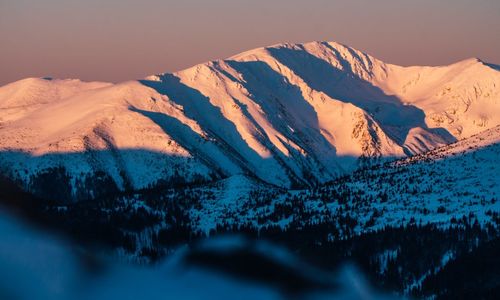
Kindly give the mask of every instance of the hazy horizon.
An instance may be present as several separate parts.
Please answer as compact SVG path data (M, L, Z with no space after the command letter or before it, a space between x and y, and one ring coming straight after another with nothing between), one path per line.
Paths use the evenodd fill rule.
M12 1L0 0L0 39L2 43L0 85L28 77L74 78L115 82L140 78L153 74L177 71L209 60L226 58L243 51L284 42L298 43L314 41L336 41L366 52L386 62L402 65L445 65L472 57L478 57L487 62L500 64L500 39L495 37L500 27L500 2L493 0L466 1L462 0L430 1L383 0L377 1L342 1L312 0L303 3L297 0L254 1L245 0L235 1L225 0L203 1L199 0L173 1L147 0L138 2L130 0L87 1L65 0L20 0Z

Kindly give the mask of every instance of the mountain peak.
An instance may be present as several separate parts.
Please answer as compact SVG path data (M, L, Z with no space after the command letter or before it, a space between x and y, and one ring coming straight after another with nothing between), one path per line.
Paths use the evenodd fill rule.
M194 178L205 180L243 174L280 186L295 186L327 181L368 161L398 157L420 153L471 135L500 124L499 116L500 76L486 68L468 67L481 61L474 59L465 60L457 65L441 67L403 67L387 64L363 52L338 43L321 41L300 44L284 43L248 51L228 59L209 62L171 74L167 73L118 84L92 83L68 80L52 80L34 79L0 88L0 147L6 154L1 156L14 171L26 168L27 179L54 164L65 166L71 176L82 176L104 168L120 188L126 183L135 188L142 188L159 180L170 180L172 176L183 177L188 182ZM59 153L71 153L72 160ZM25 89L33 84L40 87Z
M480 64L484 64L484 63L480 58L474 57L469 57L471 58L464 59L455 63L455 64L460 65L469 65Z

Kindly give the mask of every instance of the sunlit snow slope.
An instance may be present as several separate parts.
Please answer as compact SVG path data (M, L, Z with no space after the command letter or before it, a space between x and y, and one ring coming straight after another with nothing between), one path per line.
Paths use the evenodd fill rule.
M300 45L283 44L249 51L225 60L212 61L176 73L151 76L143 80L126 82L118 84L88 83L72 80L27 79L0 87L0 165L4 171L25 182L27 186L49 167L64 167L76 188L75 178L100 172L113 180L119 189L147 187L159 181L200 181L240 174L250 175L280 186L296 186L329 180L356 167L367 158L396 157L421 153L472 135L500 124L500 71L475 58L442 67L402 67L384 63L362 52L336 43L315 42Z

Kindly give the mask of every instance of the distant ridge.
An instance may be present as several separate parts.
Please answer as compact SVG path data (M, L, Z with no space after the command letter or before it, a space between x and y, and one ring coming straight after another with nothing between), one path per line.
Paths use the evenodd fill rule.
M500 73L497 66L473 58L442 67L403 67L385 63L361 51L333 42L313 42L304 44L282 44L251 50L224 60L211 61L171 74L154 75L141 80L115 84L69 80L29 78L0 87L0 166L4 172L24 183L28 189L34 187L42 174L53 167L62 168L72 183L72 193L75 198L86 182L83 178L100 174L115 183L118 189L138 189L164 182L183 182L206 181L238 174L244 174L278 186L295 187L314 184L328 181L374 159L396 158L425 152L500 125Z

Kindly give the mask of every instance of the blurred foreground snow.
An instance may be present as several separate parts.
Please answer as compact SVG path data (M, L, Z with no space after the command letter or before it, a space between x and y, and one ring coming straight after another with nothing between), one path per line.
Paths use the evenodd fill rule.
M0 266L2 278L0 282L0 299L203 299L281 299L290 297L312 299L382 299L389 298L372 291L355 267L345 266L336 274L325 273L304 263L286 250L267 243L250 241L240 237L222 237L206 241L195 247L180 249L168 259L154 266L140 266L120 263L112 259L104 259L85 254L85 250L75 246L46 232L32 228L4 212L0 212Z

